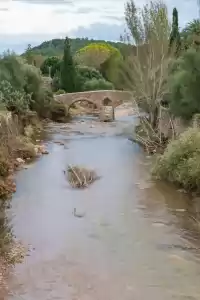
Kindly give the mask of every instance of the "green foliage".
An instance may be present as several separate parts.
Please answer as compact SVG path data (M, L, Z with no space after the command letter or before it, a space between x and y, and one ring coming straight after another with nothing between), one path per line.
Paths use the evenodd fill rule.
M70 40L67 38L66 37L65 43L63 59L61 63L60 82L60 88L65 90L67 92L75 92L76 86L76 72L74 63L73 58L71 53Z
M182 39L182 43L185 49L187 49L191 47L192 46L199 47L200 43L200 20L198 19L194 19L193 21L189 22L183 30L182 29L181 35Z
M53 56L50 57L46 58L40 68L41 72L45 75L49 75L49 73L52 78L53 78L56 73L60 71L60 65L61 61L59 57Z
M178 54L180 50L181 45L181 41L180 36L179 29L178 12L176 8L174 8L173 11L173 17L172 30L170 36L170 48L174 46L176 49L176 53Z
M0 82L0 102L5 104L7 109L16 113L23 113L28 110L29 106L31 102L31 96L30 94L26 94L23 90L17 90L13 88L10 82L4 80Z
M83 90L86 91L105 90L113 90L114 88L113 84L112 83L107 81L104 79L94 79L96 78L86 81L83 87Z
M35 93L35 99L32 104L31 109L37 112L40 117L44 118L48 118L50 115L50 109L51 103L53 100L53 95L52 91L51 91L47 89L42 86L41 86L39 90Z
M29 109L36 110L40 114L46 110L49 103L53 97L49 91L45 87L41 74L39 69L32 65L27 64L25 60L13 54L6 53L0 60L0 81L1 103L5 103L7 109L14 111L18 113L22 113Z
M121 67L123 64L123 59L121 55L120 56L116 53L113 53L106 61L102 63L100 67L100 71L103 77L107 80L111 82L112 82L116 89L122 89L123 87L121 75L120 71Z
M156 161L155 165L152 172L158 179L166 180L172 182L181 186L185 189L189 191L193 190L200 192L200 133L199 129L190 128L186 132L182 133L178 139L173 141L169 143L163 155L159 156Z
M91 67L85 66L77 66L77 73L84 78L86 79L84 80L90 80L94 78L98 79L102 79L103 78L100 72L96 69Z
M192 118L193 114L200 112L199 86L200 80L200 53L194 49L189 49L176 61L174 65L172 74L169 79L170 91L170 108L173 114L177 116L183 117L184 119L188 119Z
M9 81L13 88L14 88L19 90L23 88L25 84L25 80L24 76L23 65L25 62L22 58L18 57L13 53L6 52L0 59L0 81L4 80Z
M90 80L95 79L100 80L98 79L103 79L103 77L99 71L94 68L89 67L85 66L77 66L76 69L77 76L76 79L76 92L83 91L85 83Z
M29 107L30 109L35 111L42 117L47 117L48 115L50 104L53 98L53 94L52 93L49 89L45 87L40 71L35 67L30 65L24 64L24 71L26 82L24 86L24 89L26 93L31 94L32 101L31 102Z

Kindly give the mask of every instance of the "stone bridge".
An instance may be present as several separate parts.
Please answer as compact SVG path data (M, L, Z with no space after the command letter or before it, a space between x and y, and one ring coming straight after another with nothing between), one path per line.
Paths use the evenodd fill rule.
M95 104L98 110L99 109L100 110L102 106L107 105L112 105L114 109L115 108L124 102L131 101L133 97L131 92L127 91L107 90L103 90L105 91L89 91L87 92L69 93L57 95L54 96L56 101L63 104L67 106L67 110L69 111L70 107L75 103L81 101L86 101L89 103Z

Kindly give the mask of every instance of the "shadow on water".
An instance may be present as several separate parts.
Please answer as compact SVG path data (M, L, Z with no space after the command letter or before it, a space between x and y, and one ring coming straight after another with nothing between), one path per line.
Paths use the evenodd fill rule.
M128 119L124 118L114 124L99 124L94 120L77 121L67 125L53 125L49 127L49 139L47 143L50 154L41 158L38 162L17 174L17 191L12 200L11 207L7 213L15 235L27 245L31 244L36 250L26 257L23 263L16 266L8 281L9 287L9 294L8 299L45 300L50 299L109 300L113 299L136 300L146 299L151 300L160 299L165 300L200 299L200 287L199 242L197 231L191 222L192 210L191 200L184 194L178 192L175 188L165 184L152 182L149 173L149 159L145 158L138 145L131 143L119 133L124 124L128 123ZM69 163L85 165L95 169L102 178L85 190L74 190L68 185L63 171ZM84 218L76 218L73 214L74 207L79 212L84 214ZM64 142L62 146L53 142L57 140Z

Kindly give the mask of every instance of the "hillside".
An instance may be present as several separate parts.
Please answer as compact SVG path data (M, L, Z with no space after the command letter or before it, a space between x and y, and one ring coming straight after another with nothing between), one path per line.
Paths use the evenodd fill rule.
M43 42L43 43L37 46L32 48L32 51L37 54L40 54L46 56L57 56L62 55L64 46L64 39L54 39L52 40ZM71 49L73 54L78 50L87 45L93 42L97 43L101 43L106 41L100 40L96 40L85 38L72 38L71 41ZM109 44L121 50L121 49L124 44L120 42L106 42Z

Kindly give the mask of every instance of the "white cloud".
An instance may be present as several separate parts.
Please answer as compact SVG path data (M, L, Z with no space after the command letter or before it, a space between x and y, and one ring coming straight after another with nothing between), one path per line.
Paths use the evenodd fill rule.
M81 26L86 27L94 23L106 23L119 24L119 19L123 17L124 13L124 6L125 0L67 0L69 1L61 0L0 0L0 33L7 34L47 34L51 33L53 35L59 32L64 32L66 33ZM167 0L166 2L171 10L172 7L176 5L179 11L180 21L183 24L193 17L197 17L197 9L196 0L175 0L177 1ZM140 4L145 1L139 0L136 1Z
M11 3L8 11L0 11L0 33L7 34L17 34L15 35L24 34L54 34L60 32L68 32L80 26L86 27L96 22L111 23L119 23L119 21L106 18L109 15L119 17L123 17L123 10L124 6L123 1L116 1L113 10L113 1L109 1L101 0L101 6L97 5L98 1L92 0L82 1L82 2L74 0L77 5L65 4L59 4L55 5L51 4L46 4L42 3L40 4L27 2L13 1Z

